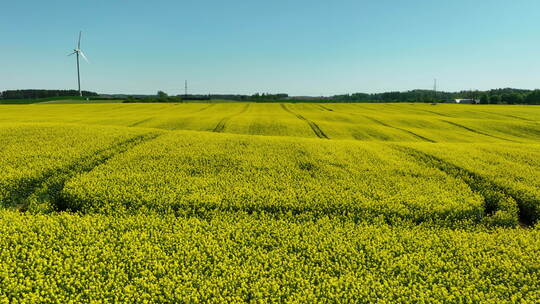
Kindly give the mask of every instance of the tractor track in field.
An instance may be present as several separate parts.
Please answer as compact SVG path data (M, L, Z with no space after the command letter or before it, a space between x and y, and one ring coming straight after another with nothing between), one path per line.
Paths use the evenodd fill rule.
M312 130L315 134L318 137L322 139L329 139L329 138L320 128L316 123L310 120L299 114L294 112L288 108L287 108L285 104L280 104L281 107L287 112L293 115L299 119L302 120L307 123Z
M435 143L436 143L436 141L423 136L403 128L395 127L376 119L369 116L358 113L354 113L354 115L357 115L363 117L376 123L386 127L391 128L407 133L424 141Z
M513 140L497 136L493 135L480 131L476 130L466 126L453 122L445 120L439 120L441 121L459 128L478 134L498 139L512 142L519 143L518 141Z
M144 123L153 119L153 117L145 119L144 119L136 122L129 125L127 126L130 127L135 127Z
M189 114L193 114L202 112L210 108L215 106L217 104L213 103L215 104L211 104L196 111Z
M409 108L408 110L419 112L423 112L433 114L444 117L450 118L454 117L453 116L429 110L421 109L414 108L412 109ZM400 109L400 106L392 103L386 103L385 105Z
M20 187L25 189L23 195L11 198L12 202L10 205L21 211L29 210L30 204L34 204L34 207L43 204L47 204L46 211L75 211L65 199L61 193L66 183L76 175L90 172L95 168L105 163L112 158L128 151L136 146L155 139L161 134L159 133L148 133L150 134L141 135L119 142L88 155L75 160L66 166L55 169L45 173L40 177L31 181L27 184Z
M485 111L480 111L480 112L492 115L495 115L503 117L511 118L525 121L529 122L533 122L536 123L536 121L532 120L517 116L507 114L503 114L491 112Z
M194 111L192 112L181 113L180 117L175 117L171 120L168 122L174 124L171 126L166 123L159 126L157 128L161 129L176 130L180 130L184 127L185 127L187 122L191 119L196 119L200 113L205 111L210 108L214 107L217 104L213 103L215 104L210 104Z
M409 134L424 141L435 143L436 143L436 141L423 136L406 129L401 128L389 125L390 124L385 123L374 118L368 116L362 115L365 118L381 125L386 127L395 129Z
M433 114L444 117L450 118L454 117L452 116L440 113L433 111L421 109L417 109L417 110Z
M463 182L475 193L483 197L484 202L485 216L488 219L498 211L506 212L508 214L517 217L518 224L525 227L533 226L536 222L535 213L523 197L514 194L506 188L476 173L430 154L417 150L413 148L394 144L392 148L404 153L412 158L428 167L435 168ZM509 223L498 223L504 225Z
M324 111L329 111L333 112L334 110L321 105L318 105L318 107L322 109Z
M242 114L246 112L248 109L250 105L248 102L241 111L235 114L230 115L225 117L219 121L212 131L212 132L221 133L223 132L225 128L227 123L230 119L234 117Z
M135 127L140 125L146 122L150 121L156 117L151 117L138 121L137 121L127 126L130 127ZM207 106L197 110L193 112L187 113L185 114L190 115L195 114L203 111L211 107L215 106L215 104L211 104ZM163 112L170 111L170 108L166 108L160 110L153 114L157 114ZM179 105L177 104L173 104L173 106L175 105Z

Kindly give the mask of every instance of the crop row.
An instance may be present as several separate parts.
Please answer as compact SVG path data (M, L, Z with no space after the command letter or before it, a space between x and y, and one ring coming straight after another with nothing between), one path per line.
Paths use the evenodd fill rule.
M444 160L487 180L493 185L491 190L502 192L516 201L519 208L521 221L529 224L537 222L540 217L540 161L540 145L536 144L521 145L517 144L500 144L486 144L464 145L455 144L435 145L414 144L409 146Z
M156 211L160 213L188 214L195 213L202 214L208 210L238 210L282 214L339 215L364 220L380 217L392 222L402 219L418 222L429 221L477 221L484 215L483 197L471 191L466 183L439 170L406 158L403 153L384 144L349 142L323 142L317 140L264 137L188 132L172 132L136 147L86 174L80 175L66 183L63 193L72 210L112 214Z
M326 302L429 303L538 303L540 299L540 279L538 269L538 253L540 249L540 229L505 229L465 231L444 228L410 227L394 227L383 224L371 225L328 219L304 222L296 222L237 213L216 214L206 221L196 217L144 216L112 217L103 215L81 216L65 214L55 215L27 215L0 210L0 303L97 303L114 302L137 303L159 302L164 303L265 302L302 303Z
M296 138L251 136L178 131L157 133L148 129L107 127L92 127L79 125L13 124L0 127L1 150L0 201L1 206L36 211L68 210L89 213L119 214L147 212L202 215L211 210L241 211L306 217L338 216L359 221L375 221L381 218L388 222L434 222L451 225L461 222L479 222L489 216L491 224L515 226L520 221L528 225L535 223L540 213L539 174L537 144L479 144L473 145L437 144L393 145L352 141L326 141Z
M69 123L139 127L173 130L221 131L226 133L306 137L328 137L334 139L353 139L365 141L419 142L538 142L540 138L539 126L536 122L540 119L540 111L538 107L506 106L446 105L412 104L330 104L289 103L277 104L251 103L246 109L246 103L182 104L103 104L20 106L3 107L0 113L0 122L26 122Z
M121 128L100 127L79 125L35 124L5 124L0 127L0 152L2 156L0 160L0 206L22 209L51 210L55 208L56 198L50 196L61 190L65 181L77 174L90 170L121 151L126 150L135 143L145 138L151 132Z

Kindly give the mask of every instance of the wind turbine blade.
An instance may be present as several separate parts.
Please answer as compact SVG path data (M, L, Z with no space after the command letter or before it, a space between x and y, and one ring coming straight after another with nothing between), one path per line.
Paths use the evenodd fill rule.
M87 58L81 50L80 53L80 54L85 60L86 61L89 63L88 59Z
M82 33L82 31L80 31L79 36L78 45L78 49L80 49L80 45Z
M69 54L66 56L70 56L76 53L77 52L73 52Z

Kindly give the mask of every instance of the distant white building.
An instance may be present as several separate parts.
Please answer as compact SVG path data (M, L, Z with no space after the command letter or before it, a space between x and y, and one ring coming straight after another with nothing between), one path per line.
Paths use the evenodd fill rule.
M480 100L478 99L456 99L449 101L449 103L462 104L479 104L480 102Z

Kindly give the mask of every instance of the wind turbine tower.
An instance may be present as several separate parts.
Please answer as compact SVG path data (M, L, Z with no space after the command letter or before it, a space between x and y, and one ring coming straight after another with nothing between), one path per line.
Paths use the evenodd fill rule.
M76 57L77 69L77 74L78 86L79 96L83 97L82 96L82 94L80 80L80 71L79 56L82 56L88 63L88 60L85 55L82 51L80 46L81 42L82 31L80 31L79 36L77 47L74 49L72 53L68 54L68 56L74 55L75 53Z

